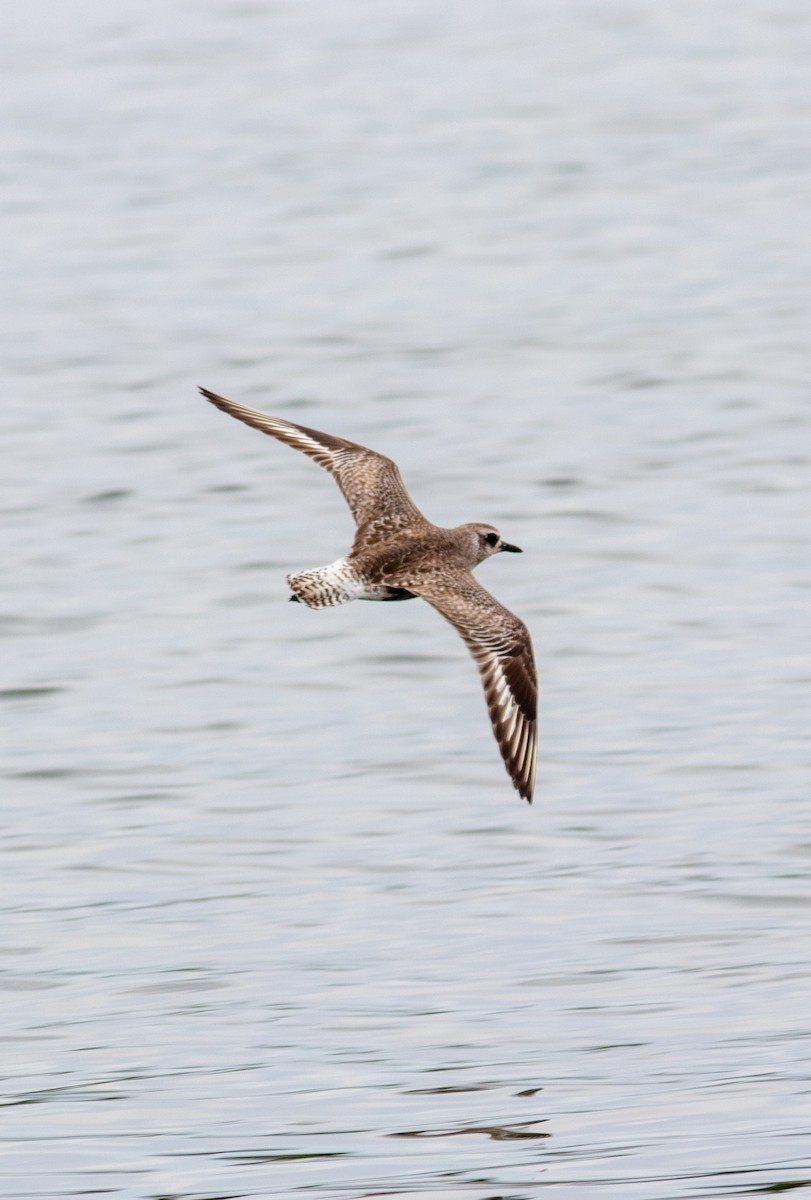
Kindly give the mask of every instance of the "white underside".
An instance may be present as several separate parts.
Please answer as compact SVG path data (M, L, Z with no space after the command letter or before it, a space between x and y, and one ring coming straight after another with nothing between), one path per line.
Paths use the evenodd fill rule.
M333 563L323 567L287 576L287 581L292 590L301 601L311 607L316 608L339 605L356 599L375 598L367 595L368 587L355 573L349 565L346 558L342 557Z

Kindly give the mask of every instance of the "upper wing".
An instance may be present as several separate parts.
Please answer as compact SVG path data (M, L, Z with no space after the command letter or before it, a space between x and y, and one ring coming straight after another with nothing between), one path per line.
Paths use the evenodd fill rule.
M199 392L215 406L255 428L273 436L304 453L333 475L348 504L358 526L380 519L391 529L424 519L406 491L396 464L386 457L358 444L274 417L227 399L201 387Z
M523 622L497 601L467 572L450 580L436 577L413 586L413 590L429 603L456 628L466 643L479 669L494 733L506 767L519 794L531 803L534 786L536 759L537 678L529 632Z

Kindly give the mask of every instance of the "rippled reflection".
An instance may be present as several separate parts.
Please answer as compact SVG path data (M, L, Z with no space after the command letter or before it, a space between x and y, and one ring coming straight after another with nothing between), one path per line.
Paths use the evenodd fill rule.
M0 1192L12 1196L336 1198L722 1197L809 1188L808 616L808 12L797 0L660 6L380 3L101 5L78 0L60 8L16 7L3 38L5 288L1 330L11 382L3 406L0 722L2 726L3 1132ZM527 811L502 777L472 665L426 605L354 605L317 614L286 603L285 574L329 560L352 532L329 479L295 456L223 423L195 394L198 383L392 454L417 502L439 523L490 519L526 554L482 567L481 581L531 624L542 676L537 805Z

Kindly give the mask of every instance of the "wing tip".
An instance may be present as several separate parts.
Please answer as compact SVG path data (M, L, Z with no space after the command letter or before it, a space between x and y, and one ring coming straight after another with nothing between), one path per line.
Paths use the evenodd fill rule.
M529 738L526 750L519 756L518 760L503 757L513 783L520 796L531 805L533 801L536 778L536 753L534 722L529 732Z
M533 803L535 778L526 779L520 776L513 778L513 783L520 796L531 806Z
M229 402L223 397L198 384L198 391L208 402L222 411L229 412Z

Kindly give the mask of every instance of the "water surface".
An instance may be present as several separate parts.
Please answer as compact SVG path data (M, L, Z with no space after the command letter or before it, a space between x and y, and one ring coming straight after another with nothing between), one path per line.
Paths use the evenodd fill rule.
M0 329L4 351L0 720L2 724L2 1194L22 1198L106 1194L128 1200L293 1197L447 1200L721 1197L811 1187L809 596L809 12L799 0L666 4L363 2L143 4L20 6L5 19L1 197L7 263ZM215 412L195 395L196 383L395 455L418 504L438 523L489 519L526 553L482 565L479 578L531 625L541 672L539 788L531 810L512 792L490 733L475 671L456 635L425 605L353 605L317 614L286 602L285 573L331 561L347 547L352 523L330 479L302 457Z

